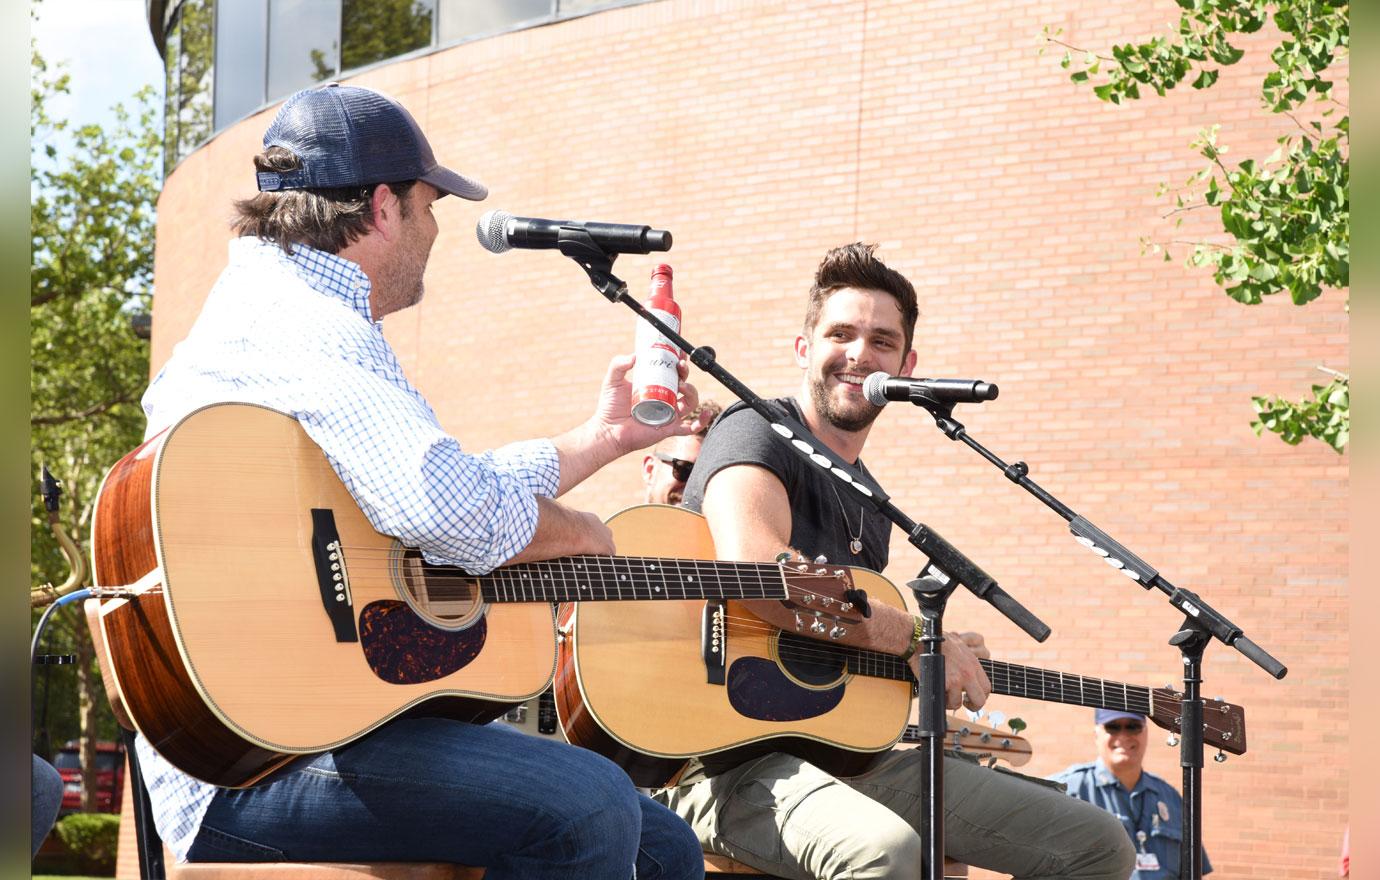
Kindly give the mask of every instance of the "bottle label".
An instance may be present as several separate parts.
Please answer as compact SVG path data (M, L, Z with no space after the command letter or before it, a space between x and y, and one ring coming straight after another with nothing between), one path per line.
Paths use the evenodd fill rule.
M676 410L679 352L675 345L647 321L639 319L636 328L636 361L633 371L633 416L645 424L660 425L670 421ZM679 332L680 322L676 316L660 309L648 310L674 331Z

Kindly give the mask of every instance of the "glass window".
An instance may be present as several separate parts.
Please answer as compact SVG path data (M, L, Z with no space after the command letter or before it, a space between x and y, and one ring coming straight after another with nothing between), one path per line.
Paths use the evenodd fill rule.
M180 20L174 20L169 27L165 36L165 97L164 120L165 125L164 138L164 177L169 174L178 160L177 148L178 142L178 96L179 88Z
M61 770L79 770L81 766L80 755L76 750L61 750L55 757L53 764L56 769Z
M268 18L267 0L234 0L220 5L216 19L215 60L215 93L214 126L219 131L266 103L267 30Z
M335 78L339 70L340 0L271 0L269 8L268 59L268 101L277 100L310 85Z
M599 9L620 5L626 5L625 0L558 0L559 14L563 16L577 15Z
M554 0L439 0L439 42L443 44L458 41L471 36L510 28L519 23L552 17Z
M180 30L179 67L179 86L177 106L178 124L178 159L188 154L213 133L212 103L214 3L210 0L186 0L179 9Z
M432 45L435 0L344 0L342 7L341 44L341 70L349 70Z

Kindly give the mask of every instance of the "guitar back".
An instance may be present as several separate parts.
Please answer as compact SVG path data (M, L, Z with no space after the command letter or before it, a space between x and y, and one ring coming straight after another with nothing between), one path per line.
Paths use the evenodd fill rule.
M704 601L641 601L581 604L564 612L571 619L572 635L562 644L557 693L558 712L570 741L598 750L622 765L639 784L662 785L688 757L715 754L738 756L754 752L807 750L811 760L830 765L831 756L847 766L898 741L910 712L910 685L904 682L852 676L809 678L783 660L779 631L754 616L739 602L727 601L722 643L725 660L725 683L709 683L702 634ZM703 517L680 508L652 505L625 510L609 521L620 554L636 555L651 552L685 558L714 559L712 540ZM854 584L867 591L870 601L905 608L900 594L884 577L855 568ZM829 643L813 640L784 652L814 658L830 652Z

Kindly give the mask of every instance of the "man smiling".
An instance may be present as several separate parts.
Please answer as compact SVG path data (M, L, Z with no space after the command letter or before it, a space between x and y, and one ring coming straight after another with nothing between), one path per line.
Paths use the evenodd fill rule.
M657 798L691 823L704 848L778 876L800 880L912 880L920 874L922 854L919 751L896 750L876 755L860 775L840 779L795 754L774 752L744 761L706 755ZM770 561L782 553L882 571L888 562L891 522L837 490L832 479L779 442L762 416L737 404L714 422L686 487L684 505L704 514L720 560ZM815 272L802 331L793 342L793 356L802 373L799 396L767 402L770 407L792 415L841 458L867 473L860 456L879 408L865 399L861 384L874 371L910 376L919 356L912 346L919 305L912 284L874 255L874 246L857 243L830 250ZM1020 878L1125 880L1131 869L1131 847L1115 821L1100 811L1062 796L1054 786L947 756L944 766L946 852L953 858ZM879 602L872 605L872 617L842 633L814 637L902 657L917 671L920 630L913 615ZM957 632L944 640L947 706L980 707L992 688L977 658L989 656L980 634ZM782 630L797 631L794 612L775 600L744 602L751 612Z
M1098 757L1096 761L1072 766L1052 778L1065 784L1070 795L1097 805L1118 818L1136 846L1136 869L1131 880L1168 880L1179 877L1183 805L1179 793L1165 780L1142 769L1148 738L1146 715L1098 708L1095 713L1095 734ZM1204 851L1203 874L1213 870Z

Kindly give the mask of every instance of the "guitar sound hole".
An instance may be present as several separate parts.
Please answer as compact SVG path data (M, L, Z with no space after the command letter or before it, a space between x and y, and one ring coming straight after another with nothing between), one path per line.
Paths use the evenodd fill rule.
M790 676L809 686L827 686L838 682L847 673L846 658L832 646L821 641L783 632L778 636L777 655L780 663Z
M432 565L425 561L420 551L399 546L395 547L392 562L392 571L395 585L411 607L424 618L441 628L456 629L468 626L482 609L482 600L477 579L454 567Z

